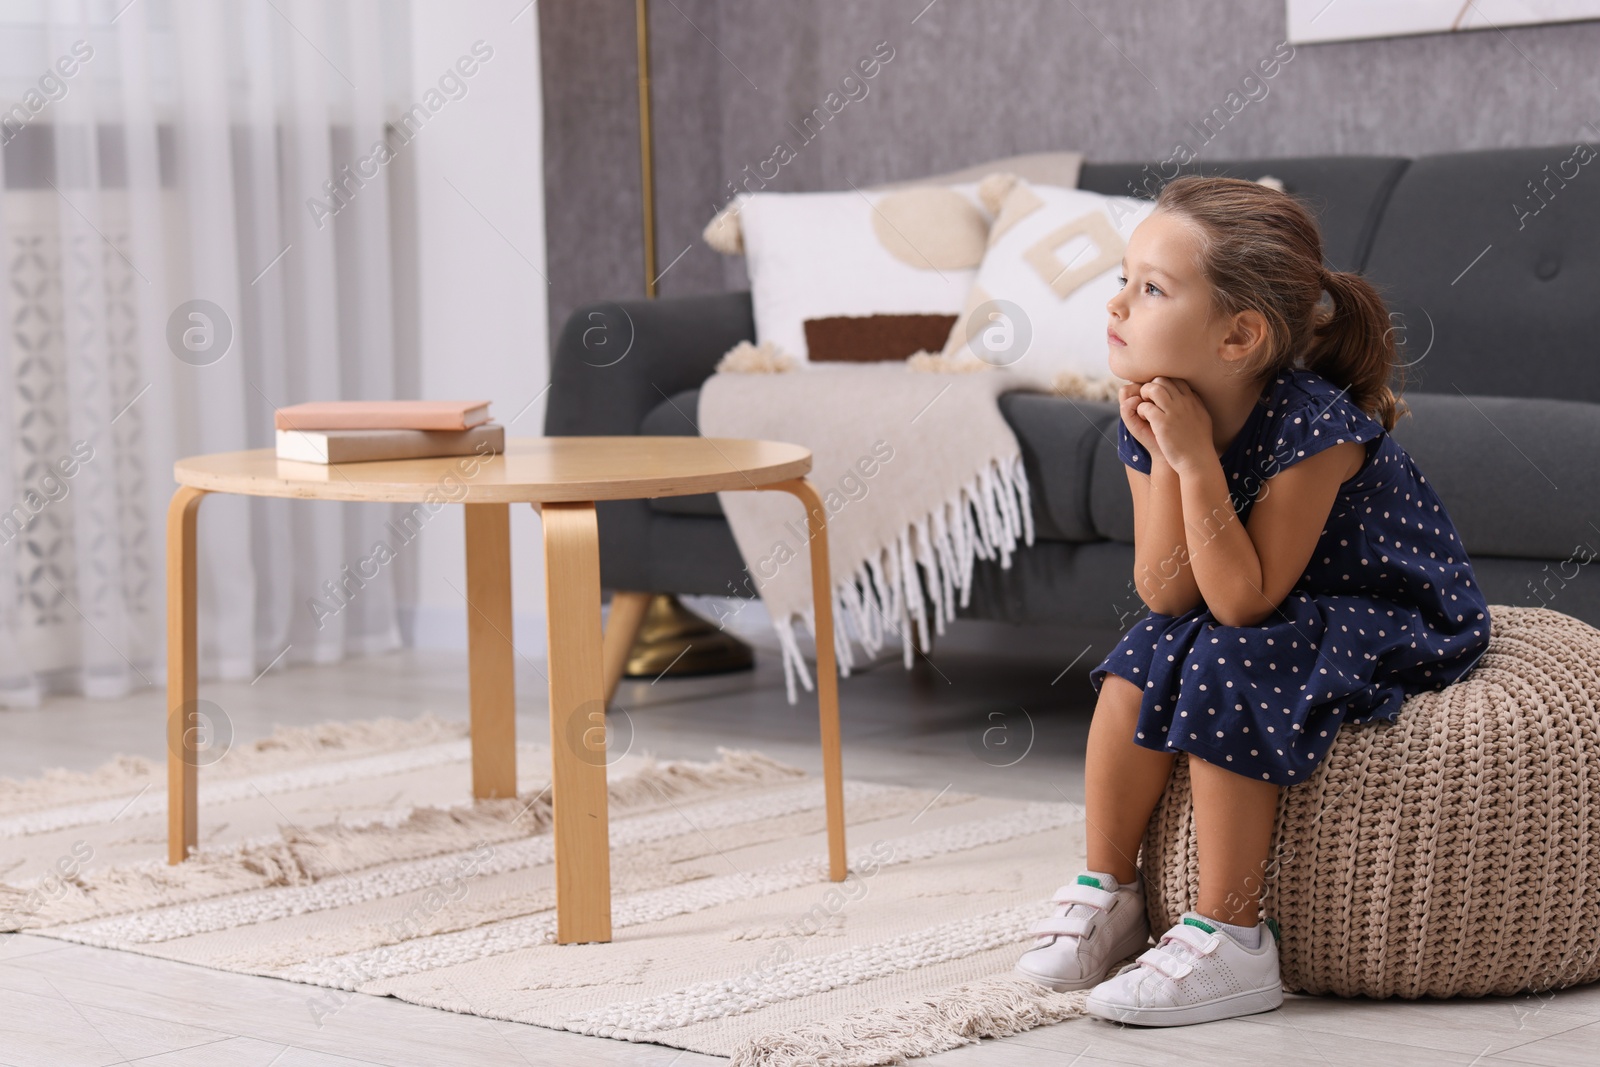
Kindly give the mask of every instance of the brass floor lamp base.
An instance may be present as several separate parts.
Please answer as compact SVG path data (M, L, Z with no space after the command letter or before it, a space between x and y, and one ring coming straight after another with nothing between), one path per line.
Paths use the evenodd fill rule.
M750 645L685 608L674 594L655 594L650 598L636 636L628 652L622 674L630 678L667 676L674 677L721 673L753 668L753 655Z

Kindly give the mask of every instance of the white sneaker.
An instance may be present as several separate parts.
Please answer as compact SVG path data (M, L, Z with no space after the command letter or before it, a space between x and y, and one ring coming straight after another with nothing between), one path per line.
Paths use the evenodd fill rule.
M1111 1021L1146 1026L1171 1026L1218 1020L1277 1009L1283 1001L1276 934L1268 922L1258 925L1259 946L1251 950L1196 913L1190 912L1135 962L1093 988L1085 1003L1087 1013Z
M1040 935L1031 949L1021 955L1015 971L1058 992L1090 988L1100 982L1111 967L1148 945L1149 931L1142 888L1138 882L1109 891L1096 875L1080 874L1075 883L1059 887L1051 901L1059 906L1055 914L1035 924L1027 932Z

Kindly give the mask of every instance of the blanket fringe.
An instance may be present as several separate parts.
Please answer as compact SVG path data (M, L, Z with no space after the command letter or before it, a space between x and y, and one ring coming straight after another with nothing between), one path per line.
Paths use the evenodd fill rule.
M1007 570L1019 542L1031 546L1034 540L1030 490L1021 454L991 459L949 500L911 523L849 575L836 578L833 589L834 643L840 673L847 678L857 663L851 634L869 659L883 648L889 635L900 637L904 667L911 668L916 650L930 648L932 632L940 635L969 603L975 560L997 560ZM795 622L799 619L815 637L815 612L810 610L773 620L783 662L788 702L797 702L797 681L809 693L814 685L798 643Z

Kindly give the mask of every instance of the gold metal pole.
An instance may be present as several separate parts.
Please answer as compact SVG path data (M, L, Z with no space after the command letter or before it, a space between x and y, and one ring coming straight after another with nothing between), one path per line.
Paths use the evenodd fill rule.
M751 646L684 608L675 595L660 593L651 596L639 619L637 632L630 642L623 673L627 677L676 676L748 669L754 664ZM646 299L657 298L656 239L652 143L653 139L649 74L648 0L636 0L636 28L640 129L640 146L645 292ZM613 611L620 603L613 599Z
M649 71L648 0L636 0L636 25L642 181L643 235L645 279L645 296L653 299L657 294L652 145L652 128Z

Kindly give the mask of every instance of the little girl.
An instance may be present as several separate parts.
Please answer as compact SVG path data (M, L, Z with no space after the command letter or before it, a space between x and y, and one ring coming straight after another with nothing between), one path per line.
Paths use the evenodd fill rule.
M1464 678L1488 647L1491 619L1466 552L1435 490L1389 433L1406 407L1389 387L1397 356L1383 299L1361 275L1324 270L1321 236L1313 218L1296 198L1252 181L1186 176L1170 181L1127 243L1119 292L1108 302L1109 371L1122 380L1118 453L1127 467L1135 520L1135 584L1150 610L1090 674L1098 697L1085 757L1089 869L1055 893L1056 912L1028 931L1039 936L1017 965L1020 972L1057 990L1092 988L1086 1010L1102 1018L1144 1025L1180 1025L1273 1010L1282 1003L1276 928L1258 913L1281 790L1311 778L1342 726L1393 720L1407 696ZM1198 906L1151 946L1136 855L1178 751L1187 752L1200 857ZM1111 968L1142 949L1136 962L1111 975Z

